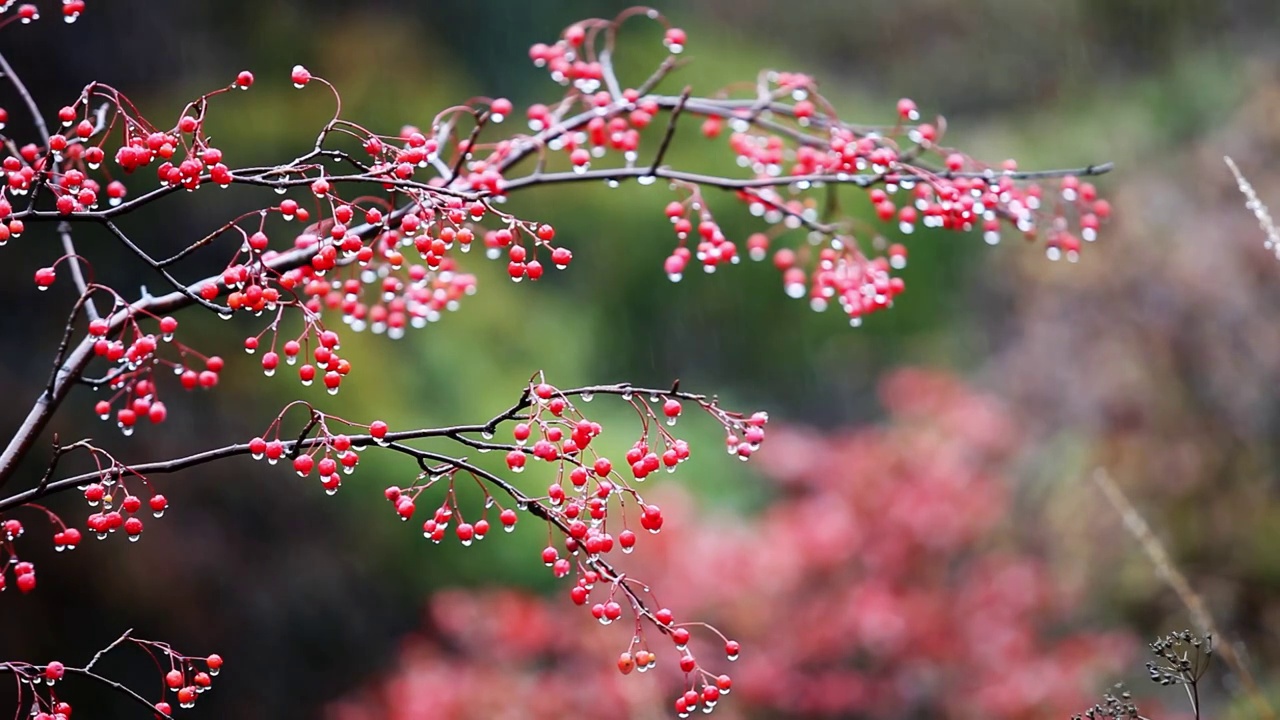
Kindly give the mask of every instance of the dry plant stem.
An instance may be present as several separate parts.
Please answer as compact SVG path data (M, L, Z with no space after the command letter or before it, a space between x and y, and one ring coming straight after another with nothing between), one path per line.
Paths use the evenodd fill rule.
M1231 642L1227 641L1218 629L1215 621L1202 597L1196 593L1185 576L1172 561L1163 543L1155 536L1147 522L1112 478L1106 469L1099 467L1092 474L1092 479L1121 518L1127 531L1136 539L1156 571L1158 577L1169 585L1183 604L1201 633L1224 639L1218 649L1226 662L1239 679L1261 719L1274 720L1276 716L1274 709L1262 693L1248 667ZM1199 697L1192 697L1192 703L1199 717Z
M152 716L168 719L171 715L158 711L154 704L127 686L97 673L93 669L103 656L131 639L133 630L129 629L111 643L97 652L85 667L64 667L65 674L83 677L98 683L126 696L135 702L143 705ZM9 673L25 678L38 668L24 663L0 662L0 674ZM42 679L33 679L32 682L42 682ZM20 694L22 681L20 679Z
M1224 160L1236 179L1238 187L1246 199L1246 208L1253 212L1267 238L1267 247L1273 250L1280 258L1280 229L1276 225L1267 207L1260 199L1252 186L1239 169L1235 162L1228 156L1224 156Z

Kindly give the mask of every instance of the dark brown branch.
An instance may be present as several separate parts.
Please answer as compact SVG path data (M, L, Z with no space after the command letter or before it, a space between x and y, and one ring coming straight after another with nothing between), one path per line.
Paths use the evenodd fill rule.
M389 432L384 437L385 442L398 442L431 438L448 438L471 447L487 449L510 449L514 446L484 443L467 435L492 434L501 423L522 418L521 412L532 405L527 388L520 400L485 423ZM174 459L125 466L129 472L142 476L171 473L215 461L250 454L248 442L209 450ZM717 408L715 397L679 391L634 387L628 383L588 386L558 391L564 397L578 397L595 394L624 396L630 394L667 396L698 403L709 408ZM19 492L0 500L0 512L100 479L102 473L95 471L63 478L47 483L42 487ZM285 456L295 457L300 451L323 445L329 440L323 437L304 438L284 443ZM374 446L378 443L370 434L348 435L351 445L358 448Z
M1112 162L1072 169L1020 172L980 172L920 171L906 166L890 173L835 175L826 174L737 179L673 170L669 168L609 168L584 172L562 172L531 175L509 181L502 186L504 191L517 190L531 185L591 181L617 180L650 176L728 190L773 187L804 183L842 184L865 188L887 183L892 178L922 182L933 179L986 178L995 179L1006 177L1015 180L1028 180L1058 178L1069 176L1085 177L1105 174L1114 168Z
M231 314L231 309L206 300L192 291L189 286L182 283L175 278L158 262L138 246L110 219L101 221L103 225L124 245L140 259L150 267L158 272L175 288L193 302L220 314Z
M674 136L678 121L692 90L691 86L686 86L680 96L679 100L672 111L663 137L650 168L648 175L652 176L656 174Z
M36 129L40 136L41 145L47 143L50 137L50 133L35 101L26 87L2 53L0 53L0 73L7 77L21 98L31 116Z

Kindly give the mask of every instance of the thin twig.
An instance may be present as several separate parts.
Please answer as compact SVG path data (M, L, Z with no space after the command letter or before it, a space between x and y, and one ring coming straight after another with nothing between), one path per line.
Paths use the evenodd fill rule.
M476 123L465 143L465 147L459 152L459 156L452 167L444 186L451 185L457 177L467 158L472 155L477 140L482 130L489 120L490 114L487 110L476 115Z
M691 93L692 87L687 85L680 95L680 99L671 112L670 118L660 145L652 163L648 174L652 176L656 174L674 136L678 120Z
M1098 467L1092 474L1092 478L1121 518L1125 527L1138 542L1161 579L1172 589L1189 613L1202 634L1209 634L1223 639L1220 649L1224 659L1240 680L1260 717L1272 720L1276 717L1275 711L1262 693L1249 669L1242 658L1220 632L1204 600L1194 591L1185 575L1173 563L1164 545L1154 534L1146 521L1104 468Z
M81 267L81 261L73 242L70 223L64 221L59 224L57 230L59 234L67 262L70 266L70 272L75 286L79 294L83 297L89 297L89 288ZM100 316L95 303L90 297L85 304L85 310L87 317L91 320L98 320Z

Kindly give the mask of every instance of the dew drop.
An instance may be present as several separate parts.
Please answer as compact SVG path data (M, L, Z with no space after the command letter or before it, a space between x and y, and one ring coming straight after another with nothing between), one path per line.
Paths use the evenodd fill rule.
M127 539L131 542L136 542L140 539L141 535L130 535Z
M585 391L580 394L581 401L588 403L592 401L594 397L594 393L589 391Z

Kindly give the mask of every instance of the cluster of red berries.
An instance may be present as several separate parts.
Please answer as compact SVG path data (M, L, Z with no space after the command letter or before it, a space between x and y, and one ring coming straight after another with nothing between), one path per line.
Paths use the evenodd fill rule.
M258 436L249 441L247 449L254 460L266 460L268 464L275 465L283 459L289 461L299 477L308 478L314 473L318 475L322 486L328 495L334 495L341 486L342 476L353 473L359 461L358 449L362 445L348 434L331 430L330 423L343 421L310 408L316 435L305 447L283 441L279 437L285 409L272 423L265 435L273 439ZM375 421L366 427L370 438L375 444L385 445L388 429L385 422Z
M0 17L8 13L11 9L15 9L14 16L7 18L0 19L0 27L15 20L23 24L28 24L40 18L39 6L34 3L25 3L19 4L14 8L17 0L7 0L0 4ZM62 0L61 15L66 23L74 23L86 9L86 0Z
M35 566L32 562L19 561L15 548L15 541L24 534L25 528L19 520L11 518L0 521L0 592L6 588L6 571L12 566L15 585L24 594L33 591L36 586ZM80 530L63 526L53 515L50 519L62 528L54 534L55 549L59 552L77 547L81 539Z
M920 122L918 107L909 98L898 101L896 123L874 129L842 123L808 74L776 72L764 74L765 92L749 106L725 98L678 104L682 111L703 116L702 133L709 138L720 138L726 121L733 131L727 140L740 166L750 169L757 184L737 190L738 197L779 232L753 234L752 258L764 259L769 239L789 230L808 229L812 243L776 250L775 263L782 271L784 288L790 297L808 297L812 308L822 312L836 300L855 327L867 315L890 306L905 284L890 272L903 266L906 252L874 232L865 246L844 223L822 223L811 191L827 183L859 182L867 188L875 214L882 222L896 222L899 233L911 234L917 226L967 232L980 229L988 243L996 244L1006 224L1027 239L1042 237L1050 259L1078 260L1081 241L1092 241L1111 209L1090 184L1072 176L1062 177L1056 196L1048 200L1039 184L1018 180L1012 160L994 168L940 144L942 124ZM547 147L565 152L574 171L583 173L609 150L622 152L628 169L636 162L640 133L662 109L673 109L669 98L642 96L635 90L601 89L606 70L599 60L602 39L611 49L617 24L639 12L665 24L664 17L642 8L609 21L593 20L569 26L555 44L534 44L529 53L536 66L547 68L556 82L573 85L577 92L574 103L560 103L555 111L540 103L527 110L531 129L551 135ZM667 276L678 282L695 258L707 273L740 260L739 246L722 234L701 203L699 183L678 181L671 184L689 189L692 201L672 202L667 209L680 243L664 263ZM575 108L595 113L578 132L560 125ZM684 32L668 27L665 42L674 53L684 46ZM706 178L705 185L716 185L718 178ZM890 244L897 252L883 252Z
M175 653L167 644L135 638L127 635L112 644L112 648L126 641L144 650L159 664L167 661L172 669L164 675L165 686L176 695L180 708L193 708L197 696L212 687L212 677L219 673L223 665L222 657L214 653L205 658L189 658ZM70 668L62 662L54 660L44 665L9 662L2 665L16 676L20 689L24 687L31 689L33 699L30 715L31 720L70 720L73 713L72 705L57 698L56 686L71 672L83 674L90 668ZM174 708L169 701L161 700L153 705L158 717L170 717Z
M114 392L111 398L97 401L94 412L103 420L110 419L114 413L117 425L125 435L131 435L139 422L145 419L153 424L163 423L167 416L167 407L159 398L154 372L157 367L168 367L177 375L181 386L187 390L215 387L225 363L219 356L205 356L173 339L179 323L171 317L156 318L159 334L142 331L135 314L113 336L111 325L105 318L90 321L88 330L90 337L95 338L93 348L95 354L113 365L105 380L106 386ZM161 356L160 349L170 347L177 358Z
M532 411L511 428L515 446L508 446L506 463L513 472L523 471L528 456L559 466L559 476L539 501L546 516L566 533L562 544L567 557L552 543L543 550L542 559L557 578L578 573L569 595L575 605L588 607L595 620L606 626L620 619L626 606L639 618L647 619L673 641L690 688L677 702L677 710L686 713L700 705L708 713L732 684L727 676L715 676L702 669L689 649L690 627L676 624L671 610L664 608L651 613L641 602L630 579L615 572L605 559L616 547L630 554L638 541L624 511L628 502L636 504L639 528L655 534L663 528L664 516L660 506L646 502L633 486L661 468L671 472L690 456L688 444L668 434L663 425L674 425L683 412L685 403L676 394L650 393L648 403L636 398L632 390L623 387L616 392L634 406L644 421L644 433L625 454L625 471L619 472L609 458L595 452L591 442L603 432L600 424L583 417L571 400L572 393L584 402L592 400L592 391L565 393L544 381L531 386ZM713 404L697 398L698 405L725 426L728 451L745 460L762 444L767 416L761 412L748 417L726 414ZM630 648L619 657L618 668L624 674L651 669L657 659L647 643L644 626L637 621ZM738 656L738 643L722 638L730 661ZM602 584L607 588L605 596L592 603L592 591ZM616 537L608 529L609 520L623 524ZM650 438L656 435L662 445L651 448ZM611 512L611 503L616 500L619 512Z
M581 92L591 93L600 87L605 75L605 69L592 47L600 33L612 34L614 27L632 15L642 15L662 23L666 27L663 42L668 51L673 54L682 53L687 41L686 33L682 29L671 26L663 16L649 8L635 8L622 14L614 20L595 19L578 22L566 28L558 41L552 44L537 43L530 47L529 57L537 67L546 68L555 82L565 85L571 84Z
M135 542L139 539L144 528L143 520L137 514L143 509L144 501L136 495L131 494L123 484L117 485L113 475L109 474L104 481L87 485L83 492L86 502L92 507L102 506L101 510L90 515L86 522L87 528L100 539L104 539L121 528L129 540ZM161 518L169 505L166 496L153 492L145 504L156 518Z
M202 659L188 658L172 655L173 668L164 675L165 688L174 693L179 707L185 709L193 708L199 696L211 689L213 676L218 675L223 665L223 660L220 655L214 654ZM166 700L155 703L157 712L167 715L172 714L172 703ZM197 669L197 663L203 664L204 669Z

